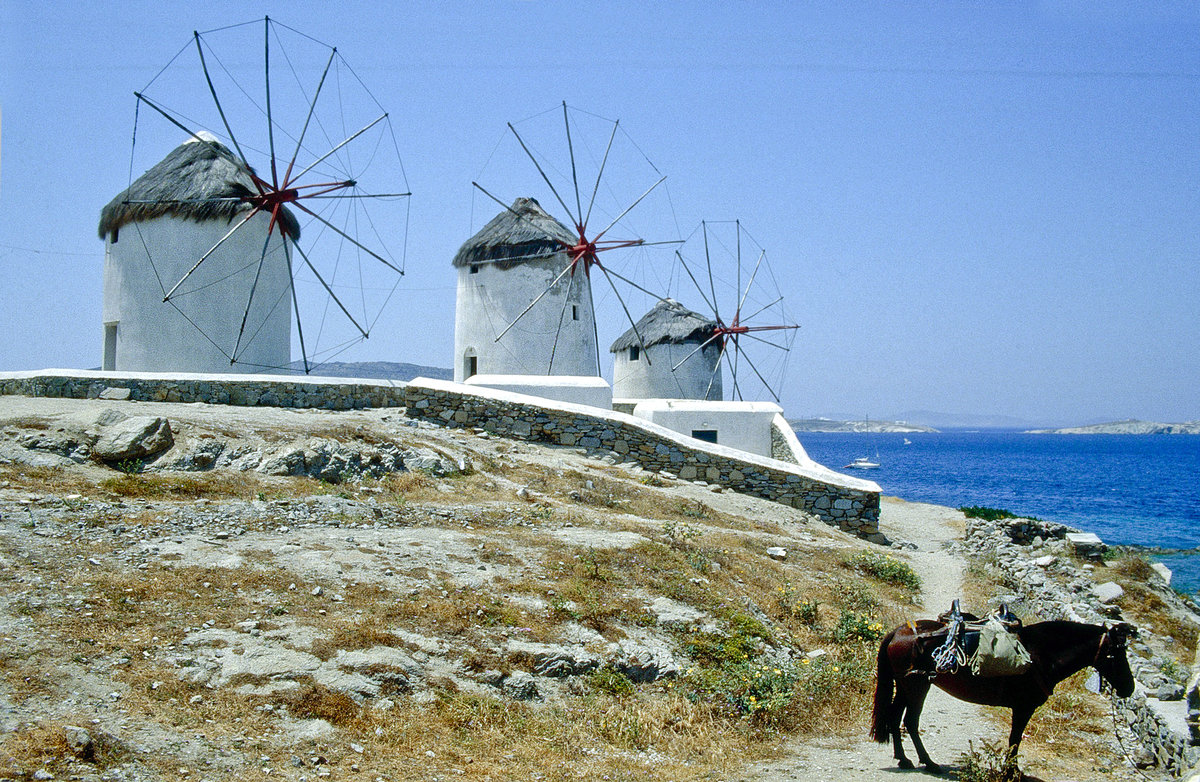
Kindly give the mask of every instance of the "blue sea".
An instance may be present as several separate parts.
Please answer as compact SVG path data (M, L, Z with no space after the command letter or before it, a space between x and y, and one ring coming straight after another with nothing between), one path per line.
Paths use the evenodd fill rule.
M991 430L901 434L797 433L802 444L814 460L836 470L876 481L885 495L955 507L982 505L1062 523L1094 533L1110 544L1135 544L1187 549L1200 546L1200 435L1040 435ZM1200 591L1200 552L1157 557L1174 572L1172 587L1191 594ZM882 465L876 470L842 470L843 465L863 455Z

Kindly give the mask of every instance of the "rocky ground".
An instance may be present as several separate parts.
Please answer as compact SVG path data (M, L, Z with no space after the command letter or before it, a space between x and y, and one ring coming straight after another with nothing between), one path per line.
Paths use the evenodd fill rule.
M27 779L227 779L261 775L308 779L892 779L890 749L863 740L875 628L941 611L983 574L970 562L995 558L956 510L885 500L881 526L902 548L887 550L853 539L791 508L619 464L610 455L542 446L414 423L395 410L342 412L3 397L0 408L0 776ZM925 739L935 758L952 764L970 741L999 739L1004 720L936 693L925 712ZM1030 769L1048 779L1127 778L1119 750L1101 733L1059 754L1053 740L1029 739ZM1065 603L1104 608L1084 592L1087 572L1066 572L1066 554L1044 541L1019 547L1023 563L1057 550L1055 564L1034 565L1047 583L1080 584ZM885 552L907 561L923 581L918 594L861 573L853 557ZM1142 650L1158 677L1175 674L1162 633Z

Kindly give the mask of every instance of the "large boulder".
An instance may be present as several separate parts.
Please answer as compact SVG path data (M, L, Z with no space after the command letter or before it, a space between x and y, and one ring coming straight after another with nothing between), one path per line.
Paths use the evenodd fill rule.
M651 682L661 679L677 676L679 667L671 651L662 643L650 642L645 644L627 643L617 645L609 657L609 664L635 682Z
M526 663L535 675L559 678L583 674L596 669L600 662L597 656L581 647L575 647L511 640L507 642L508 655L516 661Z
M1093 586L1093 593L1098 601L1103 604L1112 604L1124 595L1124 589L1118 584L1114 582L1106 582Z
M104 427L99 437L91 449L91 457L99 461L112 463L149 457L169 449L175 442L169 421L161 417L138 416L128 418Z
M426 472L438 477L455 474L466 470L466 464L464 460L455 461L428 448L418 448L403 450L403 466L410 471Z

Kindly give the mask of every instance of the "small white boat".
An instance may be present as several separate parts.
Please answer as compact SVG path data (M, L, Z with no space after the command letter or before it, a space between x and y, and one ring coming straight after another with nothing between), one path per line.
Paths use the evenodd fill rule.
M911 445L912 441L907 438L903 438L903 444L906 445Z
M869 457L863 456L855 459L850 463L844 466L845 469L876 469L880 467L879 462L873 462Z

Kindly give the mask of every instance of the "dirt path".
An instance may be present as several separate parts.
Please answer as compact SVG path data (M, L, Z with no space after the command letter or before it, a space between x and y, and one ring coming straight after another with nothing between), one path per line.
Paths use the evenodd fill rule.
M923 607L915 612L920 616L931 616L945 610L962 591L962 561L945 550L944 543L960 536L963 528L963 516L956 511L945 507L887 499L883 502L880 526L892 539L911 542L918 550L906 552L908 559L921 578ZM785 780L804 782L896 782L897 770L890 745L880 745L867 738L865 724L861 731L847 739L795 740L788 746L786 756L741 776L748 782L781 782ZM952 766L968 747L968 741L995 741L1004 737L1004 732L986 716L981 708L955 699L934 688L930 693L922 714L922 737L931 757L946 768ZM915 752L906 740L905 751L915 763Z

